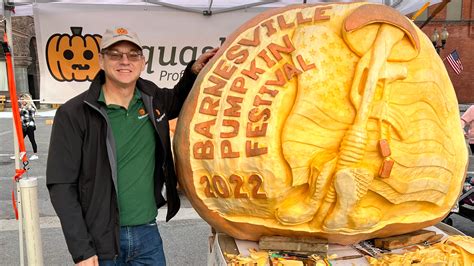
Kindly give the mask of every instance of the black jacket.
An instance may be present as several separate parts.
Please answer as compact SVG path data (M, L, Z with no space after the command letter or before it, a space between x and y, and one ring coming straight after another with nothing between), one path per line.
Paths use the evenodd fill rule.
M97 101L106 76L101 70L87 91L71 99L58 109L55 116L52 130L47 165L47 183L52 203L61 223L69 251L75 263L97 254L101 259L114 259L119 253L119 217L117 199L117 179L115 146L111 129L104 106ZM154 178L156 204L158 208L167 203L168 209L166 220L170 220L179 211L180 203L176 187L177 182L171 150L168 120L176 118L193 84L196 77L191 71L192 61L186 69L183 77L173 89L160 89L154 83L140 78L137 82L145 107L154 126L157 137L156 158ZM166 200L162 195L163 183L166 183Z

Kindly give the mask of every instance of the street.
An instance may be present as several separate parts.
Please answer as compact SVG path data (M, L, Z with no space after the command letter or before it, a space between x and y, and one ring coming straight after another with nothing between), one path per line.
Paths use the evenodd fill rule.
M209 248L208 238L211 233L211 228L194 210L187 199L181 194L181 210L173 220L167 223L163 220L167 209L159 209L158 222L164 244L167 261L169 265L206 265ZM39 112L41 116L37 117L37 123L36 138L38 146L38 153L39 159L30 162L28 176L38 178L38 200L44 261L45 265L74 265L68 252L59 223L49 199L49 195L45 183L45 170L51 127L47 122L53 119L50 114L51 112ZM12 180L14 173L14 160L10 159L13 149L12 122L11 118L0 117L0 249L3 256L0 265L19 265L18 230L18 224L14 217L14 213L12 208L11 191L14 187ZM456 215L452 215L454 227L469 235L474 237L474 225L470 220ZM24 139L27 150L31 155L31 145L28 139Z

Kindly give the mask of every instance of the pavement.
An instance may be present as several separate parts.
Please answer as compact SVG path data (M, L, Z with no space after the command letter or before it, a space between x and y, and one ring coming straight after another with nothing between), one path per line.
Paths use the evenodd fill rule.
M58 219L51 204L45 183L45 168L51 128L51 123L56 110L40 110L37 116L37 127L36 136L39 159L30 162L28 176L23 178L36 177L38 181L38 202L43 249L44 265L73 265L72 261L68 252ZM208 237L212 234L210 227L194 210L187 198L181 195L182 205L181 210L173 220L167 223L164 221L165 209L160 209L157 217L159 230L162 236L168 265L206 265L209 251ZM18 223L14 218L11 200L11 191L14 187L12 180L14 173L14 161L9 158L14 150L12 142L13 135L12 131L11 112L0 112L0 249L2 256L0 260L0 265L19 265ZM467 235L474 236L474 223L470 220L455 214L452 214L453 226ZM470 156L469 170L474 172L474 159ZM27 151L31 151L30 141L25 140Z

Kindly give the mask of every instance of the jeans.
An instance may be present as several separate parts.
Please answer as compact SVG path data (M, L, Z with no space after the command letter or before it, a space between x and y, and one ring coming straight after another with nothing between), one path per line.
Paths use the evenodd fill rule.
M120 230L120 256L115 260L99 260L99 265L103 266L120 265L166 265L162 241L156 222L151 222L153 223L143 225L133 226L122 226Z

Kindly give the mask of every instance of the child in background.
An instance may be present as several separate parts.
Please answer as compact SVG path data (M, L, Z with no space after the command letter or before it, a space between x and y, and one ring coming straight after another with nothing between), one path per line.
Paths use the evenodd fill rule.
M23 137L29 136L28 137L32 145L33 151L34 154L28 160L34 160L38 159L37 152L37 145L35 139L35 135L34 133L36 129L35 116L36 111L36 107L30 95L26 93L21 95L20 96L19 101L20 105L19 109L22 123Z

